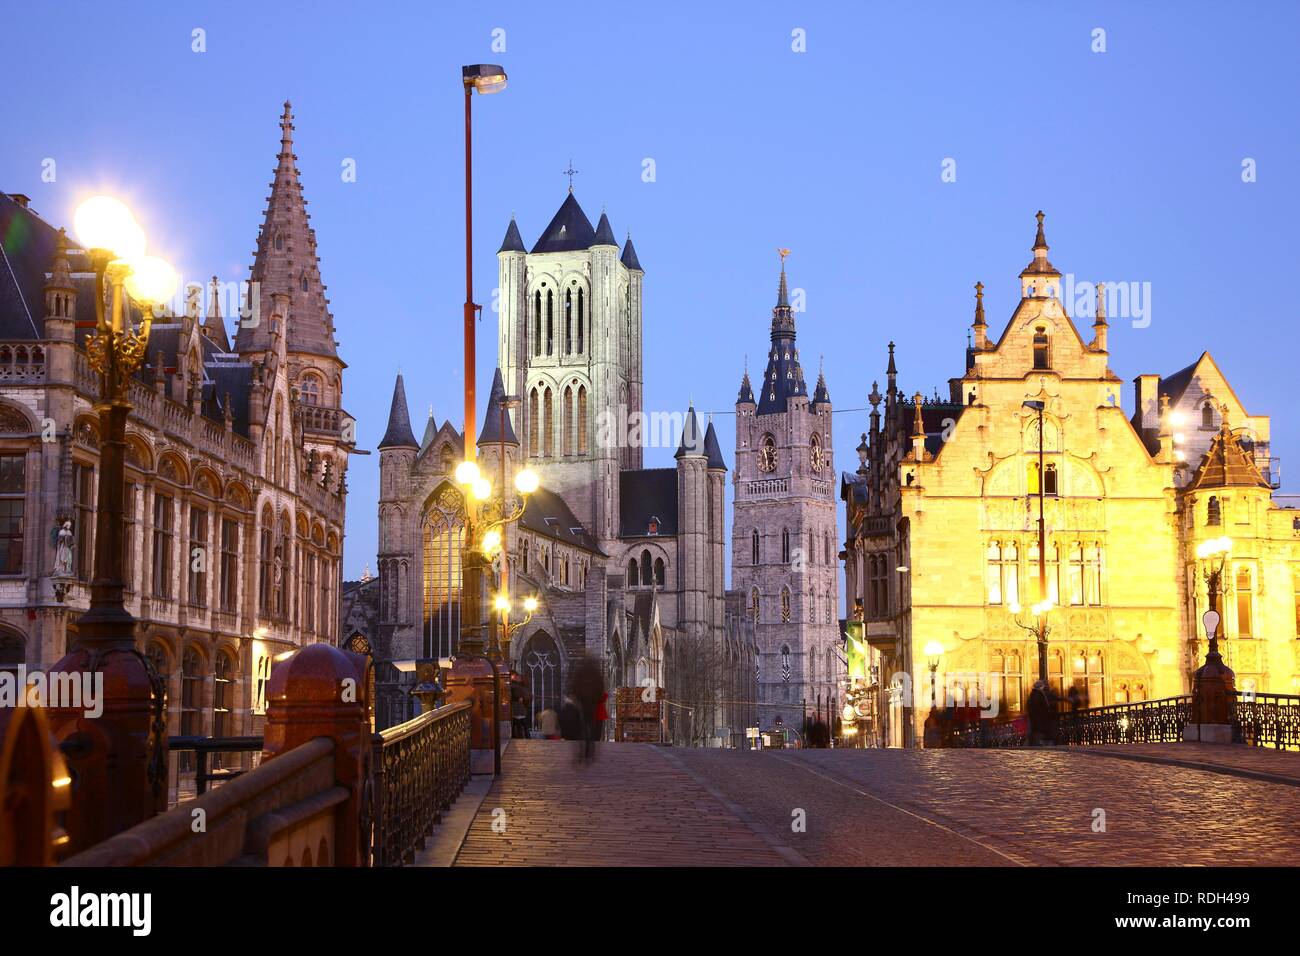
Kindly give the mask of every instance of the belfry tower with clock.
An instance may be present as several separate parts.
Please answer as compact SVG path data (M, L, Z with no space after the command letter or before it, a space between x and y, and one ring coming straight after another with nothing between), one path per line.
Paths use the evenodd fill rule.
M839 542L836 523L836 490L832 457L832 407L823 374L810 396L801 367L784 261L789 250L783 250L777 302L772 312L769 351L763 379L755 389L746 369L738 395L734 481L732 587L743 594L748 613L753 617L759 651L757 667L759 725L766 731L780 725L803 735L805 717L831 723L841 704L844 665L839 646L837 575Z

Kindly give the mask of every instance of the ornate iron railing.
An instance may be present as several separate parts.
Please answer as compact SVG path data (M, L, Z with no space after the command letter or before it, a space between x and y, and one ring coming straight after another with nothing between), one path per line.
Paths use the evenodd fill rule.
M1300 696L1250 692L1238 692L1231 695L1230 709L1234 742L1257 746L1288 750L1300 750Z
M373 735L371 790L368 803L372 810L372 866L398 866L410 863L433 829L470 779L470 701L464 701L432 710L406 722Z
M1193 699L1189 694L1174 697L1068 711L1058 714L1056 744L1077 746L1128 743L1161 743L1182 741L1185 725L1191 717Z
M1005 747L1020 747L1026 744L1027 725L1023 717L997 720L979 720L958 724L956 731L945 740L945 746L988 748Z

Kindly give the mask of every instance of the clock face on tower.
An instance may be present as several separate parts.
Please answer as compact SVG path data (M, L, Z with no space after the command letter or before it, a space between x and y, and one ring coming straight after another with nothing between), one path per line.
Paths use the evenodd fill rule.
M774 439L771 435L764 435L758 456L758 465L761 472L769 473L775 470L777 462L777 454Z
M814 435L811 443L810 458L811 469L815 473L820 473L826 464L824 451L817 435Z

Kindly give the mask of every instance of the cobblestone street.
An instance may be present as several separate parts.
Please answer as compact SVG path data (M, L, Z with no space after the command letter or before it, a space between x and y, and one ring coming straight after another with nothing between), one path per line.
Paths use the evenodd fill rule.
M1083 750L822 751L753 752L674 749L643 745L602 745L594 765L578 767L570 743L515 740L505 756L503 772L476 813L455 865L1173 865L1293 865L1300 854L1300 787L1280 781L1300 778L1300 755L1195 744ZM1215 766L1213 770L1155 762L1165 760Z

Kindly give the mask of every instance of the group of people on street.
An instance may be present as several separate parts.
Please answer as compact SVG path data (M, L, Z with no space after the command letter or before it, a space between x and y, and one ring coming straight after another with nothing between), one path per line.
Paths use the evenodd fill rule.
M580 764L594 759L596 742L603 738L605 722L609 719L608 694L605 688L603 671L599 663L590 657L583 657L572 668L568 691L557 710L548 706L536 715L536 730L541 738L550 740L563 739L578 742L577 759ZM533 693L521 676L511 672L511 701L512 737L531 738L533 729L529 718L533 708Z

